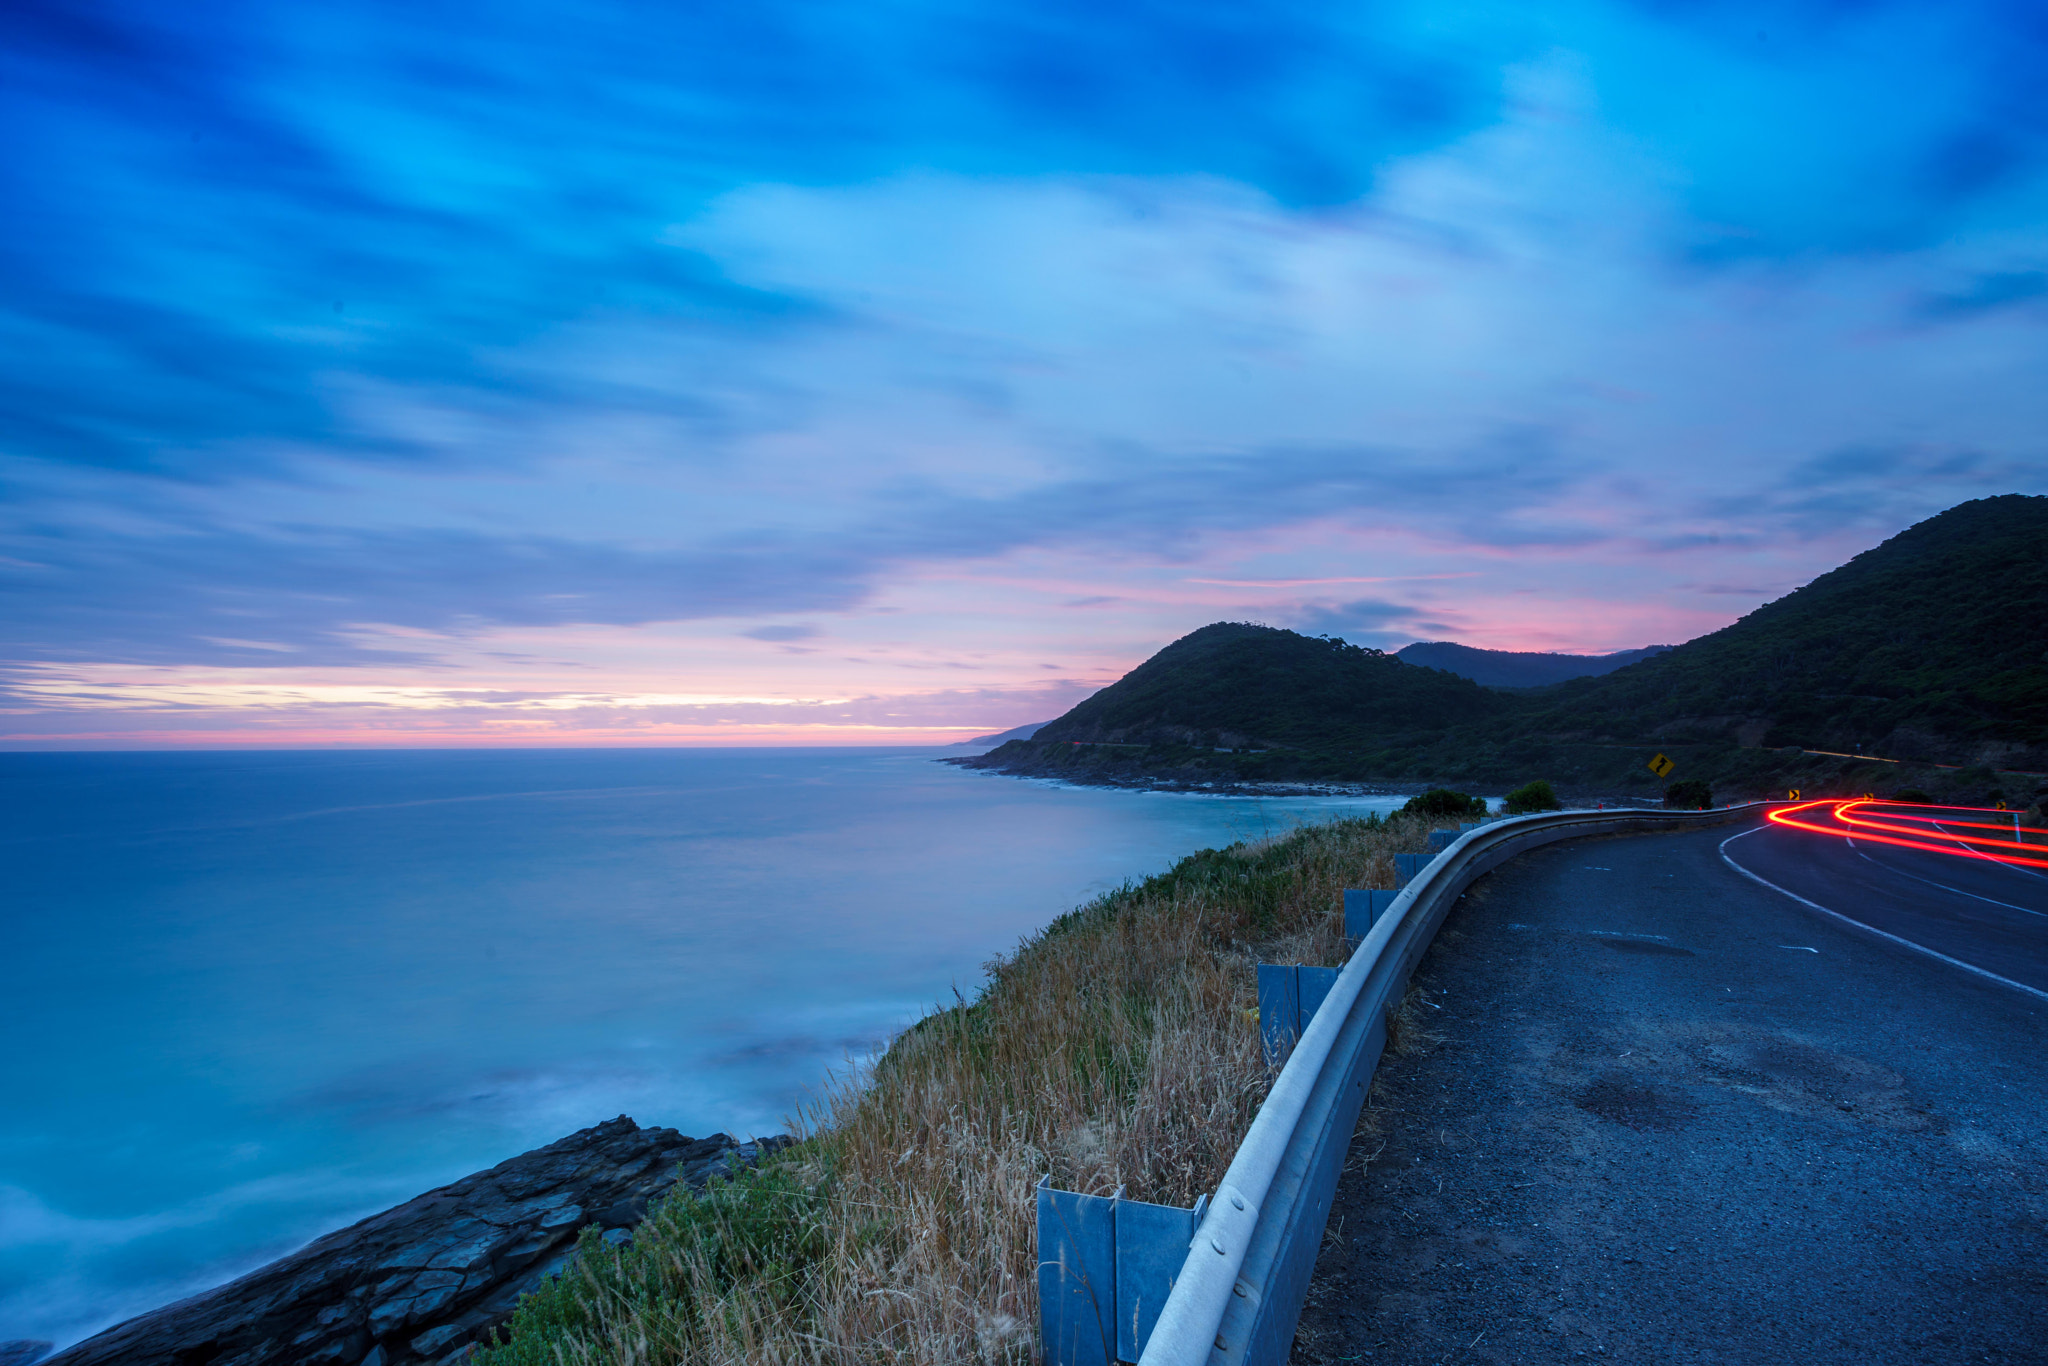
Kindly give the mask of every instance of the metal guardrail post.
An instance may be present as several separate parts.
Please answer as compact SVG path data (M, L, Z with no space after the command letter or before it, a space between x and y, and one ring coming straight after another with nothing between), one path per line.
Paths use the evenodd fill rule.
M1322 1006L1341 974L1341 968L1306 965L1297 967L1297 997L1299 1010L1297 1036L1306 1029Z
M1257 977L1261 1040L1265 1059L1270 1066L1283 1063L1336 982L1342 969L1310 965L1285 965L1261 963L1257 965Z
M1116 1222L1117 1318L1117 1361L1135 1363L1152 1331L1186 1258L1187 1251L1208 1202L1205 1194L1191 1210L1127 1200L1119 1203Z
M1044 1366L1107 1366L1135 1362L1167 1299L1208 1201L1206 1194L1188 1209L1125 1199L1121 1187L1109 1198L1052 1189L1048 1175L1037 1186L1038 1283Z
M1108 1198L1052 1189L1049 1174L1037 1185L1038 1287L1045 1362L1062 1366L1114 1366L1116 1333L1115 1219L1123 1188Z
M1300 1017L1297 973L1294 966L1259 963L1256 968L1258 1005L1262 1050L1268 1065L1281 1063L1291 1054L1300 1033Z
M1355 949L1381 915L1390 908L1399 893L1397 889L1346 889L1343 894L1344 902L1345 935Z

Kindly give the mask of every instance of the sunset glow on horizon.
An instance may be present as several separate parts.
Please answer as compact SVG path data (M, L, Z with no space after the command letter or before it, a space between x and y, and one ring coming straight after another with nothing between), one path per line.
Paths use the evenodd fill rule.
M416 7L354 1L325 7L18 9L3 20L9 147L0 449L0 748L947 744L1058 715L1177 637L1215 620L1251 620L1389 649L1417 640L1592 654L1697 638L1959 501L2048 490L2048 120L2048 26L2012 4L1398 6L1164 11L1038 6L751 7L717 15L648 6Z

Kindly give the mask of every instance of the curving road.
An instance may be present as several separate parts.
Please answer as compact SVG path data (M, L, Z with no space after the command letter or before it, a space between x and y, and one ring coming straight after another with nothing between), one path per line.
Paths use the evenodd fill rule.
M1825 833L1759 823L1686 833L1566 842L1510 862L1467 891L1417 973L1409 1049L1386 1058L1332 1217L1294 1352L1298 1363L1465 1362L1851 1363L2048 1362L2048 878L1972 858Z
M2021 840L2041 834L2011 826L1995 812L1858 802L1827 802L1773 811L1774 821L1725 840L1722 854L1736 869L1830 917L1892 938L1899 946L1941 957L1955 967L1989 977L2048 1001L2048 847Z

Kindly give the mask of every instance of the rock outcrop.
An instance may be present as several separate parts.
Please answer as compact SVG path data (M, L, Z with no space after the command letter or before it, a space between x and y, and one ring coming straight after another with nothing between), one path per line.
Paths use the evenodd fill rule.
M596 1224L612 1242L623 1241L651 1202L680 1182L700 1189L713 1175L733 1173L790 1140L778 1137L744 1144L722 1134L696 1140L666 1128L642 1129L623 1115L453 1183L330 1235L231 1283L120 1324L41 1363L46 1366L387 1366L459 1360L571 1255L581 1229Z

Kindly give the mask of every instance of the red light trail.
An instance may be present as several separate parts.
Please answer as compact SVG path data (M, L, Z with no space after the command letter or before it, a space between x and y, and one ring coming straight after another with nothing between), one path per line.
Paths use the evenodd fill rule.
M1951 811L1972 816L1996 813L1984 808L1938 807L1889 803L1872 799L1824 799L1776 808L1767 814L1768 821L1783 827L1960 857L1969 857L2000 863L2048 869L2048 858L2038 857L2048 850L2017 838L2017 830L2007 837L1950 833L1951 829L2007 832L2007 825L1932 814ZM1798 816L1822 813L1836 823L1824 824ZM1932 832L1899 822L1911 822L1937 827Z

